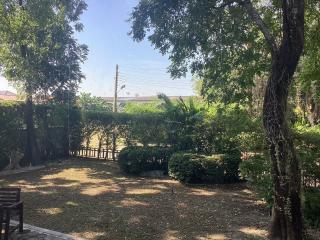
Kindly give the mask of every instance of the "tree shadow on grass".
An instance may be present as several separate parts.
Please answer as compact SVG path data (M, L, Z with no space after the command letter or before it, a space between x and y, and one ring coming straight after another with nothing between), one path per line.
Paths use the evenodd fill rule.
M256 201L252 193L242 186L237 185L219 186L185 186L169 178L161 179L134 177L129 177L122 174L114 162L75 159L37 171L7 177L0 181L0 185L20 186L23 192L22 197L25 203L25 221L30 224L90 239L211 239L257 239L264 238L269 218L264 205Z

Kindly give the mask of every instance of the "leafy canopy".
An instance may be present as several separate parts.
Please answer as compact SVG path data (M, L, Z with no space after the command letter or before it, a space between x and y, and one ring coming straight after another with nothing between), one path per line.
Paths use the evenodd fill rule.
M185 74L190 67L193 74L197 74L203 79L202 88L202 94L218 100L230 101L235 100L249 100L250 96L247 88L253 85L253 76L263 74L269 67L270 54L262 34L251 20L241 1L185 0L163 1L159 0L140 1L134 9L130 19L132 23L131 36L139 42L147 36L153 45L163 54L168 54L172 63L169 69L173 77L179 77ZM262 4L266 1L255 1L256 8L262 12L262 18L276 31L279 12L279 7L273 4Z
M306 12L306 20L307 24L305 24L306 30L306 39L305 50L300 66L299 70L298 79L302 86L302 90L307 91L314 91L315 99L320 104L320 45L320 2L315 0L311 0Z
M205 96L210 100L226 102L252 102L252 88L255 84L255 79L264 79L270 69L271 53L264 36L250 17L244 3L252 2L253 6L278 44L281 40L282 26L282 3L278 0L255 0L251 1L243 0L141 0L132 12L130 20L132 24L130 33L134 40L140 41L146 37L162 54L167 54L172 63L169 70L174 78L182 76L190 69L201 81L201 94ZM302 65L303 72L301 76L306 87L311 86L319 74L318 60L319 56L319 1L311 0L306 3L306 48L304 61Z
M88 49L86 45L80 45L74 37L75 31L81 31L83 27L80 21L80 16L87 6L83 0L71 0L67 1L59 0L0 0L0 62L1 72L9 81L33 94L53 92L58 89L63 88L76 89L77 85L84 77L80 69L80 65L86 58Z
M81 93L80 96L77 97L77 104L82 110L86 111L105 112L111 112L112 110L112 104L108 102L103 98L101 97L91 96L91 94L89 93Z

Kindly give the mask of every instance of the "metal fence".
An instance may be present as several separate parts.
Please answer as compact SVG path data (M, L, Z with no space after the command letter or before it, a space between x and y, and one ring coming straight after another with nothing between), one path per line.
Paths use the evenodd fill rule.
M112 160L112 150L108 149L90 148L85 148L85 147L70 153L74 156L81 157L92 158L101 159ZM115 151L114 153L115 157L117 157L119 153L119 151Z

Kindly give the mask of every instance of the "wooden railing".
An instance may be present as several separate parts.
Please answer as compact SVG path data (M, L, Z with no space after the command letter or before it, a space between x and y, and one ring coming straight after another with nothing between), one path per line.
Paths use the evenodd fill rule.
M81 148L81 149L74 151L71 152L71 155L79 157L93 158L100 159L112 160L112 150L108 149L90 148ZM119 153L119 151L115 151L114 153L115 157L117 157Z
M303 184L304 187L319 188L320 188L320 179L314 176L310 176L303 174L302 180Z

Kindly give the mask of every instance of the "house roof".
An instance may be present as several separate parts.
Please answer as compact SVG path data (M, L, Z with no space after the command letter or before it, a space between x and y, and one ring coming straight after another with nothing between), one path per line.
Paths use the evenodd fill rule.
M7 90L3 91L0 90L0 99L3 100L15 100L17 99L17 95L15 93L8 91Z

